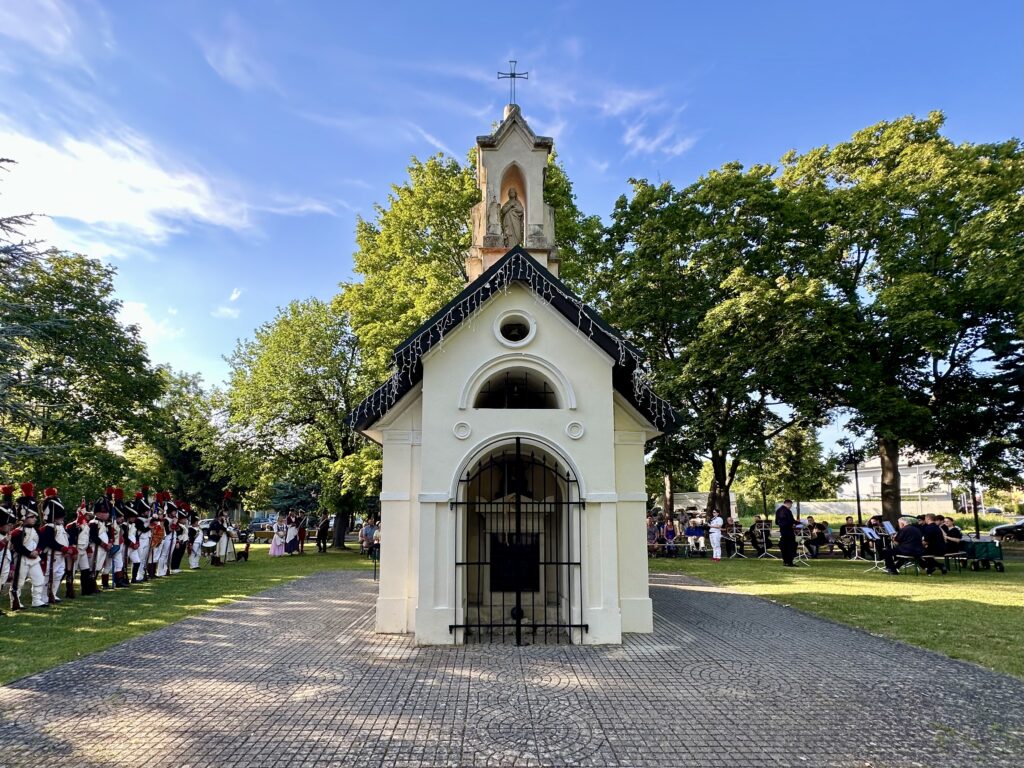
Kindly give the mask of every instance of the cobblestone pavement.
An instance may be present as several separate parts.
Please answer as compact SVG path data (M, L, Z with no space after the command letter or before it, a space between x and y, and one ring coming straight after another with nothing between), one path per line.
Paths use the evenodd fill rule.
M768 603L678 576L653 577L657 632L629 637L622 647L571 646L416 648L408 638L372 634L373 583L358 573L329 572L303 579L0 688L0 766L48 766L401 766L668 765L1019 766L1024 758L1024 683Z

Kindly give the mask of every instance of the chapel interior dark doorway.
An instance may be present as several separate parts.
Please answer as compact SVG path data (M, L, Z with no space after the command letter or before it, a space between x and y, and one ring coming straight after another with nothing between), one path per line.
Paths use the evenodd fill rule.
M580 642L588 626L582 621L581 518L585 504L580 498L578 482L570 469L553 456L518 439L491 451L469 466L460 480L458 500L452 504L458 515L456 527L456 617L450 629L461 643L510 643L514 644Z

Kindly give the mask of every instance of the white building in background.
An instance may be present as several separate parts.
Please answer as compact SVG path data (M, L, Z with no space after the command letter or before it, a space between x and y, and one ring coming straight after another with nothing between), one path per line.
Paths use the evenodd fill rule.
M909 511L914 500L949 503L951 499L949 484L941 479L937 466L931 458L923 454L902 454L899 465L900 487L905 508ZM867 459L857 466L860 494L861 500L875 500L881 498L882 476L881 459L876 456ZM854 472L847 473L845 482L839 487L838 496L842 499L856 499L856 493Z

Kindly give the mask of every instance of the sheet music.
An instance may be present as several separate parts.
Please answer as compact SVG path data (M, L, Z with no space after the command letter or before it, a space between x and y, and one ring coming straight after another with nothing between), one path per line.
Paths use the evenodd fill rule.
M884 521L883 526L887 533L891 536L895 535L896 531L894 527L890 521Z

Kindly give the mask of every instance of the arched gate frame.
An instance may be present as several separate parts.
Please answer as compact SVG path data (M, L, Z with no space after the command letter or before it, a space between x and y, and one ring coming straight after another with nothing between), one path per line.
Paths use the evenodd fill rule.
M456 511L455 622L448 627L463 643L515 641L516 646L531 642L580 642L588 628L582 617L583 589L581 558L582 516L586 503L580 498L579 485L571 470L545 452L525 445L518 436L513 443L493 451L468 467L459 482L459 494L451 506Z

